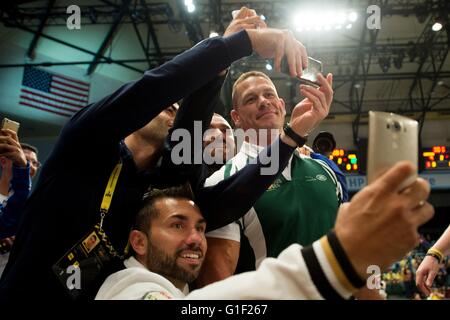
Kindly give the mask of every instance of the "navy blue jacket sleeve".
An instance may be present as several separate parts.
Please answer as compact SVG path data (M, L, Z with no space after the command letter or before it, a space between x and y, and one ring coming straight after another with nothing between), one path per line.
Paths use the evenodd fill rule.
M22 214L24 205L29 193L31 184L30 181L30 167L28 162L27 167L23 168L17 167L13 165L13 174L11 182L11 189L15 192L8 199L4 208L0 203L0 239L12 236L17 231L17 227Z
M213 186L203 187L196 191L196 201L200 208L207 222L207 228L209 232L239 219L251 208L258 199L270 186L287 165L292 154L295 149L283 142L278 138L275 142L260 152L255 163L249 163L245 167L226 179ZM278 165L275 174L265 175L261 174L261 169L270 167L273 163L269 163L265 164L261 161L262 157L271 157L271 159L278 159ZM278 158L273 152L279 152Z
M59 139L60 144L54 149L62 153L70 153L68 156L69 160L76 160L89 154L101 154L108 149L133 132L143 127L163 110L170 105L200 88L215 77L219 72L225 69L234 61L240 58L251 54L252 50L250 39L245 31L241 31L228 37L218 37L205 40L166 63L157 68L147 71L139 80L126 84L110 95L97 102L92 104L75 114L62 131L63 139Z

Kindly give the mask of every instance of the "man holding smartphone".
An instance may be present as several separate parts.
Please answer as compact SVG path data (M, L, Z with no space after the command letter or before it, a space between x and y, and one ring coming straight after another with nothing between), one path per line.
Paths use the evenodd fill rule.
M27 203L20 229L17 234L10 260L0 281L0 300L20 300L30 291L30 284L40 289L39 298L50 300L68 299L66 284L62 285L53 271L56 263L98 224L104 230L116 252L123 255L128 239L128 233L142 197L158 170L157 165L164 140L155 141L153 127L156 119L167 130L174 118L172 104L204 86L234 61L255 52L264 58L275 58L275 68L280 71L280 63L284 55L288 56L290 76L300 76L307 57L305 49L289 31L273 29L243 30L239 25L228 36L207 39L161 66L146 72L140 79L125 85L107 97L82 109L72 117L63 129L52 153L47 160L33 194ZM240 181L233 177L228 184L223 184L223 192L219 195L234 194ZM220 213L209 210L204 211L212 223ZM112 200L104 211L102 199L112 196ZM287 154L294 149L286 143L283 147ZM113 194L104 190L114 185ZM241 181L248 181L247 176L241 176ZM110 179L116 183L109 184Z
M323 156L312 153L310 157L296 151L282 173L247 213L243 218L236 222L207 234L210 249L207 253L204 270L199 279L199 284L203 285L229 277L234 273L238 265L238 257L240 263L238 272L256 269L265 257L277 257L282 250L293 243L298 243L305 246L311 244L329 231L334 224L339 205L348 199L345 180L338 168ZM286 111L283 99L279 98L275 86L268 76L258 71L251 71L241 75L233 85L231 116L236 126L247 132L257 132L257 137L249 135L236 156L206 181L206 185L213 185L241 170L268 143L281 131L287 131L290 127L283 129ZM301 122L299 136L306 137L328 114L333 96L331 73L325 78L322 74L318 74L317 78L321 88L300 85L300 90L305 99L296 105L292 111L291 120ZM241 243L242 235L248 240Z

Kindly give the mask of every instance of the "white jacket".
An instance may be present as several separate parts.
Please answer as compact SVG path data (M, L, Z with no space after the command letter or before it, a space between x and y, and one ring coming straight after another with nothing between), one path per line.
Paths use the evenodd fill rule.
M96 300L115 299L147 299L151 300L162 299L198 299L202 300L219 299L311 299L338 298L348 299L362 283L354 284L354 270L345 269L347 263L340 264L343 258L327 235L310 246L303 248L297 244L291 245L280 254L278 258L266 258L257 270L236 275L194 291L187 295L187 289L183 292L178 289L169 281L163 277L148 270L133 257L125 261L126 268L109 276L104 282L96 296Z

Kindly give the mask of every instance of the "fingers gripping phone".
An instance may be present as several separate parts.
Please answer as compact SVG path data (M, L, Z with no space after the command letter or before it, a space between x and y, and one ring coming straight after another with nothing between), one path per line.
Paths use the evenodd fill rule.
M320 87L320 85L317 80L317 73L322 73L323 69L322 68L322 62L318 60L308 57L308 64L307 68L302 71L302 75L299 80L300 83L313 86L314 87Z
M9 129L15 132L15 133L19 133L18 132L20 126L20 123L17 122L9 119L7 118L3 118L1 126L1 129Z
M367 178L369 184L396 163L403 160L408 160L417 166L418 162L418 122L412 119L392 113L369 111L369 132L368 145L367 168ZM399 191L411 184L417 179L417 172L416 172L401 184Z
M302 70L302 76L297 80L302 84L308 85L312 86L316 88L320 87L320 83L318 83L317 78L317 73L323 73L323 67L322 62L313 58L308 57L308 67ZM281 66L281 71L284 73L289 74L289 67L286 58L283 58Z

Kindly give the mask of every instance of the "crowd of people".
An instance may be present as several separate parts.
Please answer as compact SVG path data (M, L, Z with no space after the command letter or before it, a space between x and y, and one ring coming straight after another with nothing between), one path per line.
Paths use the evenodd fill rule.
M1 212L0 229L3 238L15 236L8 262L0 280L0 301L20 300L29 290L30 282L41 290L36 299L59 301L73 298L82 300L103 299L341 299L377 297L377 293L366 289L367 267L376 263L383 271L415 247L419 240L417 228L433 217L434 209L427 201L431 186L420 177L404 190L398 191L399 186L418 169L411 163L401 161L349 200L343 174L335 164L306 146L309 135L328 114L333 100L333 76L318 74L319 88L303 85L298 88L304 99L295 105L287 125L285 104L268 75L254 71L242 75L233 85L231 117L234 127L244 133L242 145L235 145L231 125L214 111L228 68L234 61L254 53L264 58L273 58L278 72L283 58L287 60L290 77L300 77L307 64L307 50L289 31L269 28L254 10L243 7L228 26L223 36L207 39L162 65L146 72L140 79L126 84L110 95L80 110L65 125L53 150L43 166L32 194L16 192L19 178L30 178L36 170L37 158L27 158L14 132L2 131L0 138L0 159L11 159L13 175L8 186L7 201ZM427 256L442 263L443 250L437 245L427 250ZM432 267L423 265L427 283L433 280ZM22 195L21 204L11 216L12 200ZM189 141L187 148L180 149L180 136L185 136ZM202 142L194 139L200 122ZM197 161L199 154L219 161Z

